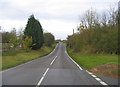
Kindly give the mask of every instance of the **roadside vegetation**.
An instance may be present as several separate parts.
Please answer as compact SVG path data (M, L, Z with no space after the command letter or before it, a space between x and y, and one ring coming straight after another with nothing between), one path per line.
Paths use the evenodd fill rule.
M119 70L120 65L117 64L119 64L118 59L118 55L104 54L94 54L96 53L92 54L86 54L78 53L78 52L76 53L71 50L68 48L67 49L68 53L71 57L72 58L81 66L86 69L95 74L100 75L101 75L114 78L120 78L120 68Z
M72 58L76 61L82 66L87 69L92 69L90 68L94 67L98 65L108 64L109 63L118 64L118 55L104 54L83 54L72 52L71 50L69 51L68 52Z
M48 33L43 32L43 29L39 21L40 20L35 19L34 15L31 15L28 19L28 20L27 24L24 30L20 29L17 33L15 28L11 29L13 30L9 32L2 32L2 70L7 69L11 67L13 67L26 62L30 61L34 59L39 58L48 54L53 50L56 45L54 37L54 35L52 35L52 34L48 32Z
M111 8L108 12L106 11L102 14L97 13L96 11L92 9L87 11L86 12L83 16L80 17L80 24L78 28L77 27L78 32L73 34L73 35L68 36L66 43L68 52L71 57L78 63L83 67L96 74L112 77L118 78L119 76L120 78L120 70L118 66L119 65L118 62L119 61L118 56L119 52L118 43L118 24L119 26L118 20L120 20L118 13L118 11L113 8Z
M10 68L18 65L32 60L42 57L50 53L54 48L56 44L53 44L51 47L43 46L39 49L37 50L31 50L28 52L25 51L27 50L21 50L23 49L17 50L6 51L1 54L3 54L2 57L2 70Z
M54 36L50 33L44 33L44 43L46 46L51 47L54 42Z

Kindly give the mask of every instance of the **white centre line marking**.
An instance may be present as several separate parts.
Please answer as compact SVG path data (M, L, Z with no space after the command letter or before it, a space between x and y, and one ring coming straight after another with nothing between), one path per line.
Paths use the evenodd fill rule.
M57 55L50 64L51 66L55 60L57 57Z
M47 73L49 69L48 67L46 71L43 75L44 78Z
M53 59L53 61L49 64L52 65L55 59Z
M49 69L48 67L47 69L38 83L36 87L39 87L43 80Z
M43 80L45 78L43 77L42 77L36 87L40 87L39 86Z
M47 69L38 83L36 87L39 87L41 84L48 71L49 69L48 67ZM57 55L50 64L51 66L55 60L57 57Z

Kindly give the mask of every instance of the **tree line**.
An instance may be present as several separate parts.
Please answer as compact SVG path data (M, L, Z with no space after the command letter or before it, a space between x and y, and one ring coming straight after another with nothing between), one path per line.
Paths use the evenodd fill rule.
M29 49L37 50L35 49L40 49L43 45L50 46L48 47L52 46L53 42L54 44L55 38L54 40L54 35L50 33L45 33L44 34L43 29L39 21L40 20L35 19L34 15L31 15L28 19L27 25L26 26L23 32L22 29L17 36L16 31L16 30L14 27L11 32L2 32L2 43L5 43L5 47L4 45L3 48L14 49L16 49L17 46L21 46L22 47L27 51L31 50Z
M118 11L113 8L110 11L106 12L102 13L104 14L99 14L95 11L93 9L87 10L85 14L80 18L80 24L78 28L77 29L78 32L72 35L68 36L67 41L67 46L72 49L73 49L74 52L91 53L106 53L117 54L118 52L118 23L119 25L118 21L120 20L118 13Z

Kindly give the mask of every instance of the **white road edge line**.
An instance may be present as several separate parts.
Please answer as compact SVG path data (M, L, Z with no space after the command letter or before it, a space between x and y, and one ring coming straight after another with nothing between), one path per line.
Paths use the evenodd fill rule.
M91 75L95 78L97 77L95 75Z
M93 74L86 70L86 73L87 71L90 75L94 75Z
M88 72L88 74L89 74L93 77L100 83L103 85L107 85L107 87L109 87L107 83L103 82L101 79L94 75L92 73L86 70L86 72Z
M88 72L90 75L94 75L92 73Z
M81 71L82 69L77 63L77 67L78 66Z
M101 79L97 78L94 78L98 81L101 82Z
M66 50L65 52L72 61L77 65L80 70L84 70L78 65L80 64L77 64L68 54Z
M41 84L43 80L49 69L48 67L47 69L38 83L36 87L39 87Z
M99 82L103 85L109 85L107 84L106 83L102 81L103 82Z
M102 79L96 78L98 77L94 75L90 72L86 70L86 72L87 72L98 81L103 85L109 85L107 84L101 80ZM80 70L84 70L78 65L80 64L78 64L68 55L66 51L65 52L74 63L78 66Z

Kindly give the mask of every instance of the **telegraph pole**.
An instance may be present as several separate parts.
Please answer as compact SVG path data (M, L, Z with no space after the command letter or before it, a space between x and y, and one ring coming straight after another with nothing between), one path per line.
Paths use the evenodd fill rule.
M118 3L118 33L120 33L120 0ZM120 42L119 37L120 39L120 34L118 34L118 54L120 54Z
M73 30L73 35L74 33L74 28Z

